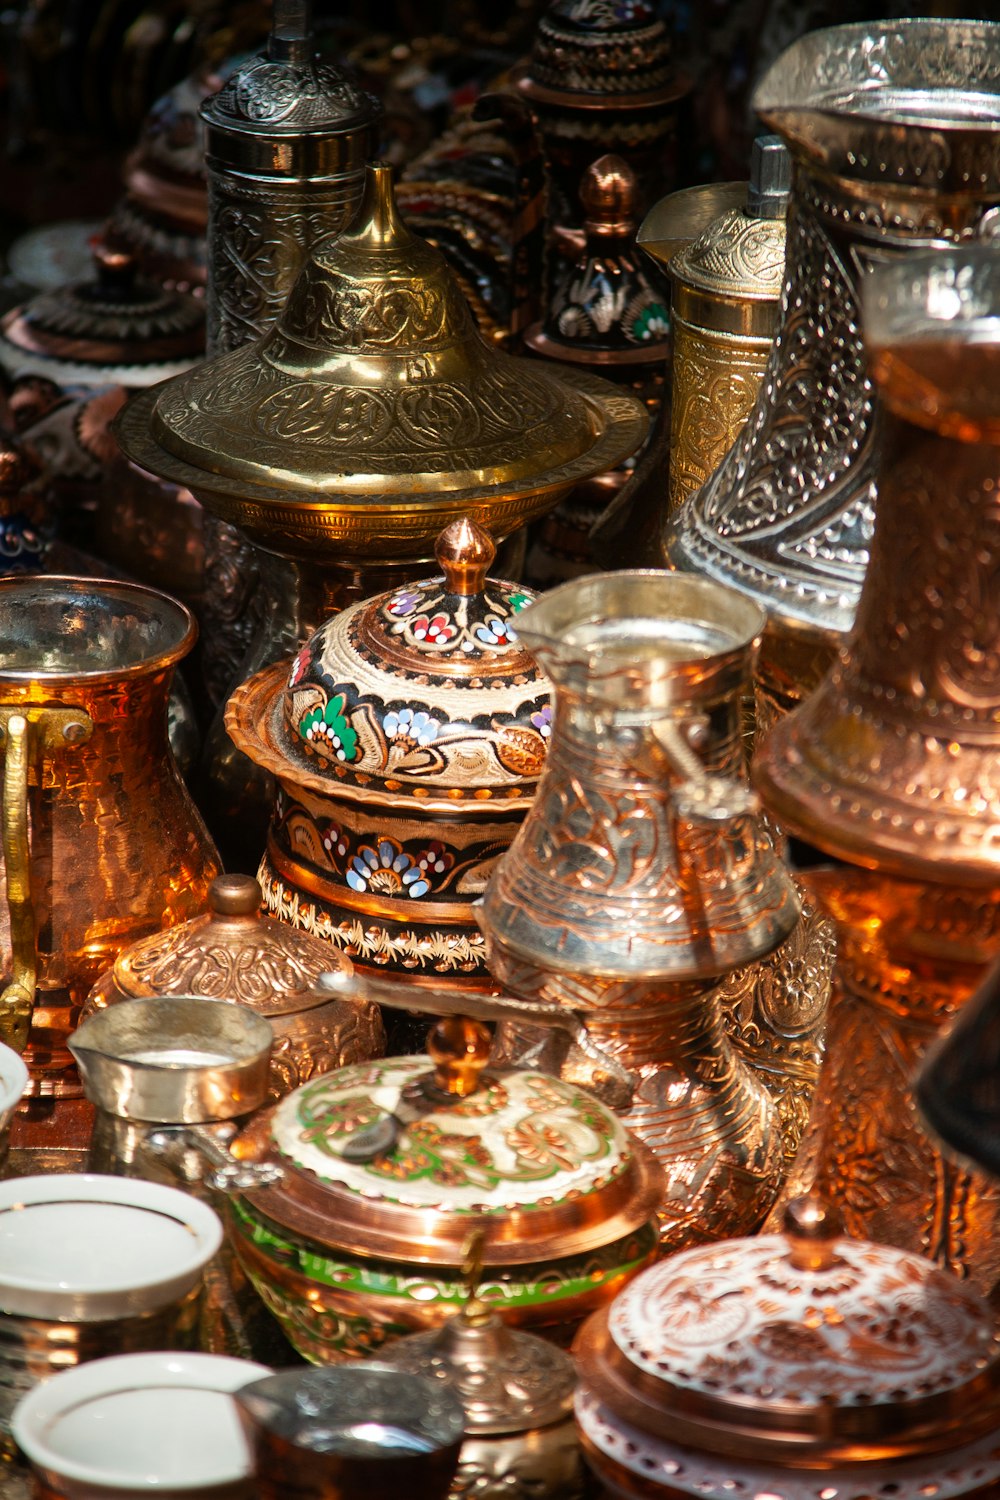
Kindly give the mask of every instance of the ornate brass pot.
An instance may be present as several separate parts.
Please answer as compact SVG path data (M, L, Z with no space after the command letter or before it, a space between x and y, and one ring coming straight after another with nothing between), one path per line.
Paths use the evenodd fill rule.
M178 773L167 739L167 699L174 667L194 643L195 626L187 609L165 596L135 585L53 577L0 580L0 722L4 760L4 829L6 985L0 1003L4 1036L24 1052L32 1075L30 1093L79 1093L66 1043L93 982L131 941L199 912L218 864L214 848Z
M575 1411L585 1455L608 1494L619 1500L723 1500L735 1494L765 1500L835 1500L993 1497L1000 1482L1000 1455L995 1434L1000 1411L1000 1330L995 1313L976 1292L923 1257L844 1236L838 1214L819 1199L800 1199L789 1206L782 1232L686 1251L645 1272L583 1326L573 1348L581 1371Z
M761 119L787 143L793 158L783 319L756 403L744 431L718 470L666 527L661 552L676 565L730 583L765 605L770 621L757 672L762 711L768 720L804 696L829 666L838 636L851 628L866 567L873 523L879 444L879 400L866 369L860 334L860 287L871 265L921 248L965 242L996 228L1000 173L996 126L1000 81L1000 25L985 22L918 19L837 27L810 33L786 51L759 83L752 102Z
M635 1074L632 1102L623 1117L654 1150L667 1171L668 1190L659 1214L666 1247L758 1225L776 1196L783 1172L781 1139L770 1098L732 1049L712 990L722 975L773 950L793 929L799 914L795 889L754 809L742 765L739 699L763 616L748 600L700 580L659 573L627 572L577 580L545 595L519 617L520 635L552 678L555 697L551 748L529 816L488 885L480 916L490 970L505 989L524 1000L582 1015L592 1041Z
M877 526L855 632L815 695L772 730L757 758L756 779L768 806L780 823L848 864L811 879L813 888L839 924L838 992L831 1010L827 1057L803 1151L801 1178L838 1197L850 1227L905 1248L924 1249L988 1289L1000 1275L1000 1198L995 1184L942 1159L918 1120L911 1090L912 1073L937 1030L963 1004L1000 948L1000 857L996 837L1000 609L993 584L996 499L1000 484L1000 410L993 371L1000 366L1000 266L994 251L970 249L929 255L874 269L865 292L865 336L883 408Z
M517 639L516 619L533 596L516 585L485 577L495 553L488 534L466 520L445 528L436 547L442 573L350 607L328 621L293 660L257 675L232 695L226 723L236 747L277 778L278 791L259 874L268 909L286 923L324 940L369 972L377 970L440 987L492 989L473 907L498 856L508 847L526 812L543 765L550 725L549 684Z

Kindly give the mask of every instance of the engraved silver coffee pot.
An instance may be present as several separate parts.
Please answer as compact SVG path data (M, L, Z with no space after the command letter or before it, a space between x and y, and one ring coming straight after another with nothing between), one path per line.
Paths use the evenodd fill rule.
M783 318L758 400L740 437L715 473L665 527L661 553L676 566L731 584L766 607L770 625L758 665L758 713L772 719L814 686L829 663L838 636L851 628L866 568L874 514L879 408L865 365L860 336L859 286L871 265L902 252L990 237L1000 229L1000 25L988 22L916 19L840 26L809 33L786 51L759 83L752 103L760 118L787 143L793 157Z

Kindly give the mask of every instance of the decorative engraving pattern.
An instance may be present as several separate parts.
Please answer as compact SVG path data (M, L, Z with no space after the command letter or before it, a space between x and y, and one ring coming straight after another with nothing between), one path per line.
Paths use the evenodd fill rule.
M673 512L712 475L741 432L757 398L771 346L769 341L731 338L692 326L676 315L673 320L673 391L672 395L669 482L669 506Z
M261 336L276 321L314 245L347 226L359 204L364 179L362 169L332 182L299 183L279 181L269 184L234 173L209 170L208 282L206 296L209 353L214 354L234 349Z
M824 1469L822 1473L721 1460L660 1441L627 1424L597 1400L584 1381L575 1398L576 1417L588 1459L611 1493L626 1500L654 1495L670 1500L731 1500L734 1493L778 1500L815 1500L867 1496L896 1500L926 1500L931 1489L935 1500L955 1500L975 1496L987 1500L1000 1475L1000 1448L994 1435L948 1453L930 1475L927 1457L884 1464L858 1464L849 1469Z
M688 1250L647 1272L620 1295L609 1315L610 1336L632 1366L669 1386L671 1395L692 1392L723 1401L745 1398L786 1412L794 1429L796 1408L806 1411L830 1404L872 1410L954 1392L977 1378L986 1363L1000 1354L1000 1336L979 1294L917 1255L841 1237L831 1245L836 1257L828 1268L803 1270L794 1264L786 1235L767 1235L743 1242ZM817 1306L829 1315L815 1317Z
M700 289L708 289L729 297L748 291L759 297L771 294L776 302L785 282L785 228L780 220L749 217L745 208L737 208L722 214L692 245L681 251L674 261L672 275L692 283Z
M256 57L233 73L207 104L204 114L210 125L237 128L248 123L269 128L268 133L306 133L319 130L329 133L357 126L378 111L378 103L349 77L333 67L309 61L302 63L264 55Z

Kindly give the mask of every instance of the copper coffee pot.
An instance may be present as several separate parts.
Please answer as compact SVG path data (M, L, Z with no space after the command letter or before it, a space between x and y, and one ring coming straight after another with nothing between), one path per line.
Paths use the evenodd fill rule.
M829 667L840 635L851 629L868 558L880 464L880 398L866 368L860 333L860 300L866 274L874 264L937 245L963 243L997 231L1000 185L996 124L1000 82L1000 25L979 21L924 18L855 24L814 31L795 42L763 76L752 102L763 122L786 142L793 157L786 278L781 325L751 417L727 458L662 533L661 558L740 588L764 606L770 619L757 669L758 699L768 721L805 696Z
M996 837L1000 611L994 578L996 506L1000 483L1000 403L995 372L1000 368L1000 259L993 250L971 249L913 257L873 269L865 290L865 341L883 409L878 473L879 507L871 558L854 633L820 687L796 712L775 726L758 755L755 778L770 811L781 824L846 864L813 877L812 886L838 923L840 958L824 1068L802 1154L800 1177L841 1202L850 1229L905 1248L922 1249L988 1289L1000 1274L1000 1197L996 1185L943 1159L919 1122L912 1093L912 1073L942 1023L957 1013L1000 950L1000 850Z

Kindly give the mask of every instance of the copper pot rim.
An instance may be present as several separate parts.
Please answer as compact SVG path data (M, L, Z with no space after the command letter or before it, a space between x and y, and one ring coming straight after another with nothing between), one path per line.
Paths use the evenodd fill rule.
M511 70L510 79L517 91L535 103L568 109L620 111L625 112L656 109L684 98L693 89L693 78L682 71L675 72L670 81L656 88L639 92L606 92L556 89L540 83L530 76L530 62L527 61Z
M494 1212L415 1208L360 1195L334 1182L323 1184L307 1170L294 1167L278 1154L270 1139L274 1106L257 1112L232 1143L231 1152L239 1160L281 1164L285 1174L280 1182L241 1194L248 1204L279 1227L328 1250L366 1258L438 1266L461 1267L470 1234L482 1232L486 1264L497 1267L561 1259L597 1251L648 1225L663 1196L663 1172L652 1152L634 1136L629 1140L633 1159L624 1172L601 1188L560 1205L521 1206Z
M171 646L163 648L146 659L117 667L51 669L33 667L26 670L0 665L0 694L5 684L31 684L71 686L80 683L97 685L154 675L173 667L189 653L197 639L198 627L194 615L185 604L165 592L140 584L118 579L80 577L71 575L49 574L45 575L12 575L0 578L0 604L4 594L17 589L41 589L56 595L60 588L69 596L107 591L135 599L142 598L159 607L168 606L184 627L183 635Z
M363 785L357 780L336 780L311 768L304 758L294 758L285 741L284 715L284 690L292 659L267 666L239 686L230 696L224 711L225 728L239 751L290 787L355 804L402 812L413 816L422 811L463 820L480 815L484 819L502 812L525 812L531 804L538 778L512 789L494 788L439 790L429 793L422 787L396 792L371 774L372 787Z
M654 1377L639 1369L616 1345L608 1327L610 1309L596 1311L577 1333L573 1348L583 1378L596 1396L616 1416L650 1437L696 1451L742 1462L780 1464L783 1468L820 1469L941 1453L994 1432L1000 1413L1000 1360L995 1360L979 1378L958 1389L890 1407L876 1404L838 1407L826 1402L811 1408L776 1402L766 1403L733 1394L717 1397L678 1386L665 1377Z

